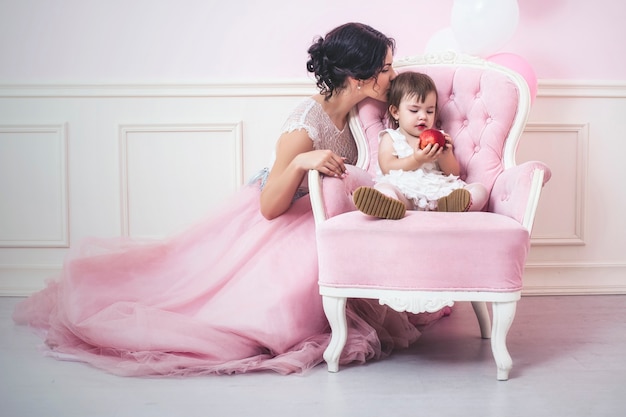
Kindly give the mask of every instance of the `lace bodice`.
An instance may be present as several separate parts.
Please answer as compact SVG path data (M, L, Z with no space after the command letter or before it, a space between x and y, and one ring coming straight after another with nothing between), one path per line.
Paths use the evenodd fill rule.
M281 133L287 133L300 129L304 129L313 142L314 149L329 149L338 155L346 158L344 163L353 165L356 164L358 154L357 147L347 123L343 130L339 130L335 125L319 103L310 97L306 99L297 106L289 116L281 129ZM253 183L260 180L260 188L264 187L271 167L275 160L276 155L273 153L270 168L266 168L261 171L249 181ZM295 200L308 193L308 186L306 175L293 198Z
M283 126L281 133L290 132L299 129L304 129L313 141L314 149L327 149L331 150L338 155L345 157L348 164L355 164L358 156L356 144L347 123L343 130L339 130L324 111L321 105L312 98L308 98L296 107Z

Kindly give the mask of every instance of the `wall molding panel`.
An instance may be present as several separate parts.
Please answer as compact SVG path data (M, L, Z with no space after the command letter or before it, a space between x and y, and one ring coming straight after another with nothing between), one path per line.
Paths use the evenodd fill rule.
M317 91L312 80L298 79L283 81L267 81L236 83L186 84L54 84L28 85L0 85L0 98L107 98L158 97L265 97L299 97L311 95Z
M557 211L539 210L535 223L536 227L533 232L532 244L549 246L584 245L585 218L584 212L587 177L589 130L589 124L561 123L531 123L527 124L517 157L518 161L532 159L534 150L538 148L545 149L541 160L552 167L558 166L547 186L548 190L543 193L541 203L551 205L561 204L564 209Z
M45 280L59 272L69 249L78 248L82 240L91 236L101 237L162 238L200 220L269 162L284 119L298 102L316 91L312 79L235 83L234 82L193 85L180 84L86 85L0 85L0 295L26 295L43 287ZM583 294L626 294L626 215L626 194L614 189L626 179L622 160L626 146L619 133L626 130L626 83L576 80L540 80L536 99L517 154L517 161L542 160L552 169L552 178L545 188L537 213L524 283L524 295ZM6 200L13 193L15 200Z
M120 126L121 206L121 236L148 238L161 238L180 229L183 225L177 219L186 217L197 218L203 213L205 205L216 205L233 193L243 184L242 122L224 123L171 125ZM207 182L223 178L215 183L210 189L206 187ZM201 199L206 203L195 207L190 204Z
M65 124L33 124L16 125L0 124L0 224L0 248L46 248L69 247L69 197L67 157L68 145Z
M198 84L0 84L0 98L62 98L149 97L292 97L305 96L314 93L316 89L312 80L300 79L277 81L260 80L256 82L233 82ZM619 81L571 80L539 80L537 98L557 97L564 98L626 98L626 82Z
M626 82L621 81L609 82L605 81L583 80L540 80L538 83L537 97L568 98L626 98Z

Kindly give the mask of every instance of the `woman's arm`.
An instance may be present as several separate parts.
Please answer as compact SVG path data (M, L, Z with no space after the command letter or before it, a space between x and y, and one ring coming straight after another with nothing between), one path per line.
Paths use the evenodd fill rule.
M281 215L291 206L292 200L306 173L311 169L316 169L325 175L336 176L342 176L345 172L345 166L341 157L328 150L314 150L312 141L304 129L282 134L278 141L276 149L276 158L260 197L260 209L263 216L270 220Z

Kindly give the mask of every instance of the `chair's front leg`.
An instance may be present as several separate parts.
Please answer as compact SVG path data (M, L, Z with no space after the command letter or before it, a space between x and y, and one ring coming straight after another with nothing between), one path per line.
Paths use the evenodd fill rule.
M340 298L328 296L323 296L323 306L325 314L329 322L331 329L331 339L328 346L324 352L323 357L327 363L329 372L338 372L340 356L346 343L347 337L347 323L345 310L346 306L346 298Z
M493 322L491 342L492 350L497 367L497 380L508 380L510 370L512 369L512 359L508 351L506 344L506 337L513 321L515 315L517 302L493 302Z

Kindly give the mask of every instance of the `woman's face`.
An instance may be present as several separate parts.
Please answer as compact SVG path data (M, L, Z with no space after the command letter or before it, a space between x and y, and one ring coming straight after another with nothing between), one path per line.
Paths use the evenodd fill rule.
M391 48L389 47L383 68L376 76L364 81L362 88L364 93L369 97L385 102L387 99L387 93L389 89L391 80L397 75L392 65L393 63L393 56Z

